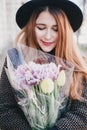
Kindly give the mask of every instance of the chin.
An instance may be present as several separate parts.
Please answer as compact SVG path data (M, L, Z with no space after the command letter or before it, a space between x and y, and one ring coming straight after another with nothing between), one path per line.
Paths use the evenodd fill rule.
M52 49L43 49L41 50L48 53L52 51Z

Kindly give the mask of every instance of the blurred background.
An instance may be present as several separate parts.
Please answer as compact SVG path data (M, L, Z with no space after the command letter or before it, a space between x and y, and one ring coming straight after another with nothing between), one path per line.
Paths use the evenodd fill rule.
M15 19L15 15L18 8L27 1L29 0L0 0L0 73L4 62L5 55L6 57L7 50L13 47L13 42L14 44L15 37L20 30L16 24ZM78 4L82 11L84 16L84 20L81 27L75 34L75 38L78 45L81 50L81 53L83 53L83 55L87 56L87 0L70 0Z

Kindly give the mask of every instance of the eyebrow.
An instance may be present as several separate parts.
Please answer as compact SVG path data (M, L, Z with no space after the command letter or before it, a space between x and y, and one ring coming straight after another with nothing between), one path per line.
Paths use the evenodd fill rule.
M45 26L47 24L37 23L36 22L37 27L39 25ZM57 27L57 25L53 25L53 27Z
M36 23L36 25L46 25L41 23L40 23Z

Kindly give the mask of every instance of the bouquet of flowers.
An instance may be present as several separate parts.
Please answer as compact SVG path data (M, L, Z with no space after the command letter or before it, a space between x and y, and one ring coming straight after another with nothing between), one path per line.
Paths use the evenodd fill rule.
M8 76L9 80L11 84L18 104L23 111L30 125L33 130L43 130L47 128L47 127L51 127L55 124L56 120L60 117L60 110L64 109L67 103L67 101L69 94L70 84L72 79L73 67L69 62L65 61L64 60L49 54L33 48L28 47L29 50L27 54L28 55L28 59L27 61L24 57L22 52L21 49L18 49L20 64L15 68L8 54L7 59L7 65L6 72Z

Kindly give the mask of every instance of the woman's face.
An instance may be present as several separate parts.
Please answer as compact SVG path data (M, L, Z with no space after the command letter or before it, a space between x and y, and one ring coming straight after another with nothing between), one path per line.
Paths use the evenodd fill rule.
M48 52L52 51L55 47L56 46L56 42L58 35L58 29L56 21L54 17L47 11L44 11L40 13L36 21L35 32L36 38L38 43L40 47L44 52Z

